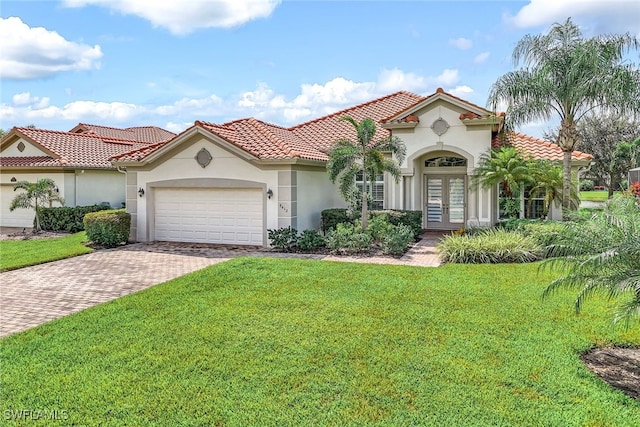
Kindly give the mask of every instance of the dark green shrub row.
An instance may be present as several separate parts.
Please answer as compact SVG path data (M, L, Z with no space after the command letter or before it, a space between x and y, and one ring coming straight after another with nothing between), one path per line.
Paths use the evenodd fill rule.
M125 243L128 241L130 233L131 215L123 209L118 210L112 210L89 213L84 216L84 225L87 236L89 240L96 244L108 247L114 247Z
M271 243L271 246L281 251L295 251L299 249L305 251L315 250L325 245L325 239L317 230L305 230L299 235L297 229L290 227L285 228L275 229L268 230L268 237Z
M411 228L415 240L422 234L422 211L416 210L383 210L379 211L371 211L368 218L372 219L378 216L384 216L387 222L395 226L405 225ZM335 208L323 210L321 214L322 222L322 231L326 234L330 231L335 229L338 224L343 223L353 223L354 219L349 217L347 213L347 209Z
M593 191L594 189L594 181L592 180L584 179L586 180L581 180L579 183L579 190L582 191Z
M353 221L353 217L351 219L347 213L347 209L341 208L334 208L330 209L326 209L321 212L322 230L326 235L330 231L336 229L336 226L341 223L348 223Z
M102 205L93 205L89 206L83 206L69 207L65 206L57 207L42 207L38 208L39 216L42 230L51 231L61 231L73 233L84 230L84 226L83 221L85 214L95 212L112 209L108 206ZM34 228L35 226L35 218L34 220Z

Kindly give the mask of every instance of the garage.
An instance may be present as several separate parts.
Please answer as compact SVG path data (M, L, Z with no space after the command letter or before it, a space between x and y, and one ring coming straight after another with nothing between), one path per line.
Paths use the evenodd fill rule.
M2 185L0 197L2 221L2 225L8 227L16 227L29 228L33 227L33 223L35 214L34 210L30 209L15 209L12 213L9 209L10 204L17 194L23 190L18 190L18 192L13 192L13 185Z
M155 240L161 241L188 242L263 246L264 236L263 205L263 192L258 189L250 189L234 188L230 189L210 188L158 188L154 190L155 208Z

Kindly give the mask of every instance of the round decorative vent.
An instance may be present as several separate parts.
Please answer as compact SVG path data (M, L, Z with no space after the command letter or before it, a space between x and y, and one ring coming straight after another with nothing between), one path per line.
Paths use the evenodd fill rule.
M22 142L21 142L17 145L17 149L21 152L23 152L25 148L25 144Z
M438 118L438 119L434 121L431 127L434 133L435 133L440 136L447 132L447 131L449 127L448 123L442 118Z
M213 159L210 153L204 148L203 148L196 154L195 159L199 165L203 168L204 168L209 165L212 159Z

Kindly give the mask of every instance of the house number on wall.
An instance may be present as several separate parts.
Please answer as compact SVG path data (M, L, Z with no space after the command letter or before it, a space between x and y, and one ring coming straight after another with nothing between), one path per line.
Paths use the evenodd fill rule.
M283 206L281 203L279 206L281 210L282 210L286 213L288 213L288 209Z

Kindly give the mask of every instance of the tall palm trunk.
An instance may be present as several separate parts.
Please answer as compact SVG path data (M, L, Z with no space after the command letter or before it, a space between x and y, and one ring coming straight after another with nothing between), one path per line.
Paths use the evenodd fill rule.
M363 184L362 193L362 208L361 212L362 212L361 218L362 226L363 230L366 230L368 226L368 208L367 185L367 175L366 160L363 154L363 165L362 170L363 176L362 180Z
M575 123L572 118L562 120L557 142L559 146L563 151L563 180L562 205L563 209L571 209L571 169L572 153L577 141L577 131Z

